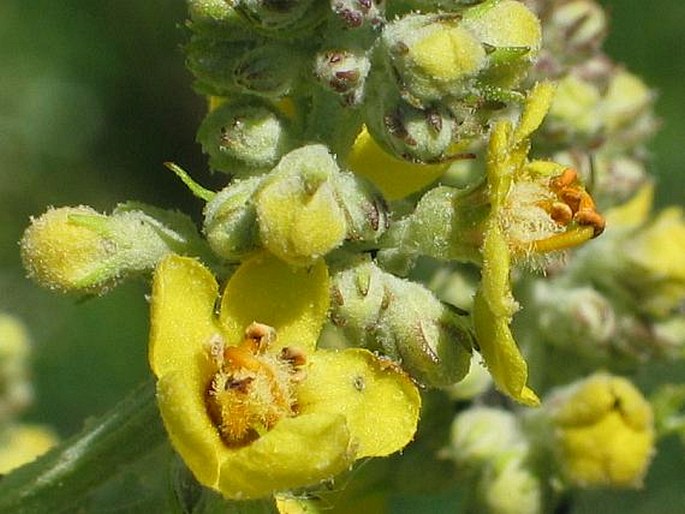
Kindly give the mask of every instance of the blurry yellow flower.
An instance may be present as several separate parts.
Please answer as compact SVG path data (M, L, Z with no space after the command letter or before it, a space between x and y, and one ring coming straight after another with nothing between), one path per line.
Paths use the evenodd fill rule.
M555 442L558 459L565 477L573 485L583 487L603 486L624 487L640 487L654 451L654 439L653 416L651 406L638 390L626 379L598 372L589 378L557 391L546 403L545 408L550 410L555 429Z
M363 349L315 351L316 342L329 306L329 285L327 267L321 260L309 268L293 268L268 253L259 254L243 263L229 281L222 296L219 311L214 313L219 289L211 273L196 260L171 255L159 265L154 278L151 309L150 364L158 380L158 404L172 443L199 481L230 498L258 498L275 492L316 484L348 468L357 458L387 455L404 447L412 438L416 428L420 399L417 389L403 372Z
M517 401L530 406L539 405L539 399L527 385L527 366L512 335L509 325L518 306L511 292L510 275L512 260L529 259L535 255L579 245L602 232L605 220L595 211L594 202L579 184L575 172L553 162L527 161L530 134L538 128L549 107L554 91L551 83L541 83L532 90L517 127L505 120L494 125L488 148L487 163L488 196L491 208L485 223L482 250L482 281L474 299L473 314L474 324L481 353L497 387Z
M57 437L50 429L40 426L35 425L15 424L7 427L0 431L0 475L6 474L14 469L30 462L47 451L57 443Z

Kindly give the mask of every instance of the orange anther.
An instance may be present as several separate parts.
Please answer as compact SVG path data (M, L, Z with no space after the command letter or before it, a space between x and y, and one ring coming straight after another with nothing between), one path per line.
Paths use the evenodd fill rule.
M593 238L599 236L604 231L606 224L604 217L602 216L593 209L582 209L575 214L573 219L580 225L585 225L593 227Z
M565 203L560 202L556 201L557 202L553 202L549 208L549 213L552 219L559 224L565 226L571 222L573 218L573 213L571 208Z
M562 173L562 174L554 178L550 181L550 185L551 189L558 192L574 183L578 181L578 174L575 169L570 168L566 168Z

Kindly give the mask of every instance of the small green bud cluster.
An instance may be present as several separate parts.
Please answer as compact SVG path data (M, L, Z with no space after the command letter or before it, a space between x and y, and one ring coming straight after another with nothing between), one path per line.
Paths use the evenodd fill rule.
M30 277L45 287L60 292L73 292L79 294L103 294L126 277L151 271L164 256L173 253L196 255L207 255L206 246L190 218L178 212L164 210L133 202L118 205L111 215L102 214L87 206L52 208L38 218L33 218L20 243L22 259Z
M441 455L454 461L459 471L466 476L474 492L466 498L470 511L488 514L537 514L543 512L543 481L533 472L531 444L521 426L521 421L515 413L500 408L479 406L464 410L454 418L451 427L449 445L441 451Z
M365 121L373 137L389 152L408 161L431 163L451 159L482 133L492 117L512 100L521 100L521 94L515 90L534 61L540 46L541 34L538 20L525 6L515 1L488 2L453 13L408 14L387 25L374 52L365 107Z
M382 270L368 259L362 259L346 266L333 274L331 319L350 342L380 352L398 362L418 381L431 386L445 386L461 380L466 374L469 368L472 340L472 332L467 318L439 300L426 288L420 284L399 278Z
M216 195L205 207L204 232L213 251L224 259L238 260L257 248L264 247L284 260L296 265L307 265L346 242L353 244L357 242L375 242L385 230L387 225L386 207L381 196L366 183L349 172L342 171L324 145L307 145L285 155L276 166L264 175L234 182Z

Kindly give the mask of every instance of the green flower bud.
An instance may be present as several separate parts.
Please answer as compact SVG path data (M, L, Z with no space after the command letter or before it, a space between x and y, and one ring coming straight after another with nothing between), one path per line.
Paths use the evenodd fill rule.
M237 98L223 104L208 114L198 130L197 139L202 145L203 149L209 156L210 167L237 176L248 176L260 173L274 166L287 150L290 143L287 132L287 123L283 116L274 108L265 103L254 99Z
M251 24L257 30L268 34L273 37L292 39L305 36L325 19L325 15L330 12L327 2L316 0L236 0L232 2L235 7Z
M469 470L478 470L501 454L513 451L524 452L527 448L527 442L522 433L516 416L511 412L500 408L476 406L463 411L456 416L451 424L449 446L443 450L442 454L452 459L459 467Z
M31 402L33 393L28 374L28 363L30 348L29 336L23 324L16 317L0 312L0 427L23 411Z
M188 10L190 21L190 26L193 32L225 41L231 41L248 40L254 38L254 34L246 25L243 18L239 14L232 5L232 3L225 0L187 0Z
M469 371L463 380L444 389L451 399L458 401L469 401L474 399L484 393L492 387L492 379L490 374L481 363L480 357L474 354L472 357Z
M385 3L383 0L331 0L331 8L334 14L338 16L343 23L348 28L358 28L364 25L369 25L373 27L378 27L384 23Z
M344 212L347 225L346 240L353 242L376 242L388 227L390 222L388 208L382 195L368 182L350 172L343 172L338 175L335 183L336 195L339 203Z
M607 298L591 287L570 287L565 283L558 284L554 281L536 281L533 289L532 300L534 302L538 329L546 341L559 348L572 349L574 353L593 359L608 352L619 330L617 317L613 307Z
M546 56L560 61L561 66L567 66L584 61L598 52L605 38L608 27L606 14L600 5L593 0L529 0L525 3L532 8L541 19L543 30L543 45L546 51Z
M403 101L392 88L379 88L380 84L376 84L367 91L367 99L364 103L367 129L375 141L390 154L405 160L416 163L436 163L455 158L454 143L462 138L461 128L451 114L444 107L433 107L425 109L416 108Z
M236 63L234 70L234 79L236 84L246 92L274 98L279 98L289 93L301 70L302 58L297 49L292 46L280 44L264 44L243 53Z
M241 181L236 181L216 194L205 206L203 231L212 250L220 257L229 260L238 260L259 247L259 234L256 209L253 200L253 195L262 181L262 177L254 177Z
M475 497L475 511L484 514L539 514L543 512L542 499L542 488L540 479L526 466L521 457L515 451L500 456L487 466L479 480Z
M239 56L252 45L241 41L237 42L220 40L202 35L193 35L185 48L186 56L186 66L196 79L194 85L195 89L202 94L221 96L230 96L238 93L240 89L235 83L233 71Z
M336 198L335 179L340 169L324 145L310 145L295 150L284 156L278 164L264 179L255 197L260 236L265 247L281 259L296 265L307 265L342 244L348 229L345 215Z
M342 50L329 50L318 53L315 58L314 73L317 79L323 86L340 95L344 105L358 105L362 102L366 77L370 68L370 63L368 58L364 53L341 49Z
M74 207L52 208L38 218L33 217L20 242L22 259L29 276L44 287L61 292L74 292L80 294L103 294L128 276L138 274L152 270L159 260L170 253L182 253L194 255L207 255L206 248L190 218L178 212L167 211L131 202L126 204L120 204L109 217L85 206Z
M424 195L411 215L393 224L386 236L386 240L391 241L400 252L411 255L423 254L442 260L454 260L477 263L481 261L481 249L485 227L485 221L491 210L486 185L482 184L470 190L462 190L445 186L433 188Z
M380 352L397 362L417 380L430 386L445 386L461 380L468 371L472 338L468 322L440 302L430 291L421 285L398 278L382 271L369 261L360 261L334 274L331 317L351 342Z
M376 57L382 61L375 65L391 70L390 75L395 77L405 99L418 107L447 96L463 96L470 93L475 83L476 76L486 64L486 52L478 38L460 25L461 16L424 15L410 14L385 26Z

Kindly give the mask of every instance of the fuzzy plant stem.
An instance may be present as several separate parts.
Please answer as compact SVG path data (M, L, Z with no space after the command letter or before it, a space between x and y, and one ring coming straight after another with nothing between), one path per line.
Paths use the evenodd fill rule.
M166 434L160 418L155 398L155 389L153 381L147 381L101 418L88 423L82 432L66 441L40 458L0 479L0 514L34 514L72 512L87 492L101 484L114 475L124 466L135 461L156 448L166 440Z

